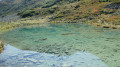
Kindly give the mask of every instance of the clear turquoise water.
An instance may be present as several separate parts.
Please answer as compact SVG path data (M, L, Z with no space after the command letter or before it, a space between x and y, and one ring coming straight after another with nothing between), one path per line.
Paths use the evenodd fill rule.
M119 67L120 65L120 30L110 29L101 28L88 25L82 24L51 24L47 26L25 27L19 28L3 33L5 34L0 35L1 40L5 41L4 42L9 44L17 48L24 50L29 50L36 51L42 53L55 54L53 55L62 56L71 55L79 51L88 52L93 54L97 56L109 66L112 67Z

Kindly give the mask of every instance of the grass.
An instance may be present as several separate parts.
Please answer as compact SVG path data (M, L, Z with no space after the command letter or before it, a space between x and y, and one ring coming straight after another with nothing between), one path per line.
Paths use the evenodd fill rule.
M4 33L5 32L13 29L18 27L25 26L34 25L38 25L43 24L49 21L48 17L50 16L45 16L47 17L41 18L43 17L39 18L34 19L36 18L26 18L20 19L16 21L12 21L12 23L4 22L0 22L0 34Z
M0 34L1 34L6 31L12 29L16 27L16 23L8 23L4 22L6 23L0 23Z

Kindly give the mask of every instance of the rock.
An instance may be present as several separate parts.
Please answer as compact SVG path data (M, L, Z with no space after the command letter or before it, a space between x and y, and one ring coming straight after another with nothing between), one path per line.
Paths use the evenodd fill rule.
M112 3L106 6L106 8L115 9L120 9L120 2L115 2L117 3Z
M42 40L47 40L47 38L43 38Z
M0 54L4 48L4 43L3 45L2 41L0 41Z
M112 27L112 29L118 29L116 27Z
M74 33L62 33L64 34L60 34L63 35L72 35Z
M103 28L111 28L108 26L103 26Z
M65 51L66 54L70 53L68 52L70 51Z

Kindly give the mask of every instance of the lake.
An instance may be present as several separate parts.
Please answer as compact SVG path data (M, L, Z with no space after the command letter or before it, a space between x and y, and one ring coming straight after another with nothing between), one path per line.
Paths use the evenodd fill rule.
M109 67L119 67L120 57L120 30L114 29L99 28L99 27L89 25L85 24L81 24L75 23L69 24L65 23L67 24L51 24L44 26L40 26L22 27L6 32L1 35L0 34L0 39L7 44L9 44L11 45L7 45L0 57L2 57L3 60L4 61L0 61L3 66L11 65L12 66L15 67L15 65L19 65L20 67L20 63L27 66L32 64L33 66L38 64L39 65L41 63L35 62L33 63L35 64L29 63L29 61L25 61L26 58L28 58L36 59L36 61L40 60L44 60L42 61L47 63L45 64L44 63L40 65L46 65L48 66L42 66L45 67L77 67L81 65L81 67ZM29 54L32 56L27 56L27 57L21 60L21 62L18 62L20 60L19 58L20 58L25 56ZM12 65L9 62L12 60L16 60L17 61L12 62L15 64ZM48 57L44 59L39 58L39 56ZM56 60L60 58L63 58L63 60L59 61ZM3 59L5 57L9 59L9 61L6 60L8 59ZM54 56L56 59L50 57ZM15 56L14 56L11 54L15 54ZM50 60L54 62L49 62ZM19 59L19 60L17 60L17 57ZM14 62L18 61L16 62L18 63L15 63ZM12 56L12 58L8 58L11 57ZM72 60L71 61L71 62L68 61ZM76 65L75 63L76 60ZM23 61L24 59L24 63ZM65 65L64 63L65 61Z

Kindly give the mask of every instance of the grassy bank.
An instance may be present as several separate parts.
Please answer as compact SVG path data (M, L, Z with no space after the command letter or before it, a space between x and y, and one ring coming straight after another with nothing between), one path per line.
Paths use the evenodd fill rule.
M0 22L0 34L2 34L2 33L7 31L10 30L11 30L18 27L24 26L35 25L39 25L45 23L49 21L48 16L47 17L41 18L23 18L16 21L11 21L11 23L7 22L8 21L4 22Z

